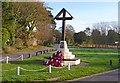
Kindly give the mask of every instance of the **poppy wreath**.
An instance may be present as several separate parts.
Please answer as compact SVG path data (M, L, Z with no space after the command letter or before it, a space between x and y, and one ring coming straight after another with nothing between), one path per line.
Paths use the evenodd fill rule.
M52 65L57 67L61 67L61 62L63 59L63 55L62 51L58 51L54 53L46 59L49 59L43 63L46 65Z

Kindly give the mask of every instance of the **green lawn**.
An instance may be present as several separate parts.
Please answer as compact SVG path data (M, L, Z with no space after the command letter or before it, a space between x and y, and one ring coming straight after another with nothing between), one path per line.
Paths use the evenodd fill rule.
M5 81L25 81L38 80L42 80L46 81L51 78L57 78L57 81L61 81L68 80L75 78L81 77L97 73L114 69L118 68L118 67L120 64L119 62L118 64L118 53L117 49L111 49L93 48L83 48L73 47L75 48L70 47L70 51L72 51L76 56L77 57L81 59L81 64L76 66L71 66L71 70L68 70L67 67L61 68L52 68L52 73L49 73L48 70L47 66L43 65L43 63L44 57L49 56L54 52L52 52L36 56L32 56L34 57L24 59L24 61L19 60L17 61L12 61L7 64L6 63L2 63L2 78L3 76L2 80ZM37 71L27 71L21 70L20 74L21 75L17 76L17 69L9 71L4 71L10 69L17 68L17 66L19 66L25 69L30 70L39 70L45 68L46 68L45 70ZM109 60L112 60L113 62L113 66L109 65Z

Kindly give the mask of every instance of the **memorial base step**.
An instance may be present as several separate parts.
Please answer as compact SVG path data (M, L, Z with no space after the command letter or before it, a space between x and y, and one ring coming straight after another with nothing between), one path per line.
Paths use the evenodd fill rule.
M80 64L80 59L79 58L76 58L72 59L64 59L61 64L63 64L63 66L65 66L69 64L72 65L76 65Z

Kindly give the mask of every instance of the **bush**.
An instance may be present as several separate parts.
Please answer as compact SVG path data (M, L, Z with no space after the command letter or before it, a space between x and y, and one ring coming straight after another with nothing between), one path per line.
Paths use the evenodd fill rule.
M16 46L23 46L23 40L19 38L16 38L15 45Z
M9 47L4 48L3 52L6 53L13 53L17 51L16 48L8 46Z

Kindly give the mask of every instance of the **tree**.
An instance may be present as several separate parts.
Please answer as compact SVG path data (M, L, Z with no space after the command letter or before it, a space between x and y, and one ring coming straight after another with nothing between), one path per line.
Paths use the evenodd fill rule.
M2 28L2 46L3 50L6 48L7 42L8 41L10 37L8 36L10 36L8 30L6 28Z
M91 43L91 36L90 38L91 33L90 30L91 30L88 26L85 31L84 29L84 31L87 37L86 39L86 43L87 45Z
M73 44L74 42L74 35L75 31L72 25L68 24L67 23L66 30L66 35L65 40L66 40L68 44ZM63 33L62 32L62 27L59 27L58 31L59 29L59 32Z
M44 42L48 44L53 43L53 33L54 35L53 30L49 24L40 24L39 28L38 26L36 32L34 32L35 36L34 34L35 38L39 39L38 40L38 44L43 45L44 45Z
M73 44L74 42L74 35L75 31L73 27L71 26L73 25L68 24L66 27L66 40L68 43L69 44Z
M37 32L39 33L44 32L45 29L47 31L45 32L47 35L52 33L52 32L55 27L50 28L50 25L53 24L55 25L55 23L53 19L53 17L50 11L48 11L44 5L44 3L40 2L3 2L2 8L3 6L3 10L2 17L3 15L2 24L3 22L2 28L7 28L5 29L7 30L3 29L5 30L2 32L4 32L8 31L9 35L9 38L5 40L10 40L10 45L12 46L16 44L14 43L18 40L16 39L21 40L23 40L24 43L22 43L26 46L29 46L29 42L34 38L36 38L40 39L34 35L34 31L33 31L36 27L38 31L38 28L41 29L41 32ZM49 35L51 36L46 36L47 38L51 38L51 40L53 35ZM45 35L39 35L39 37L41 36L45 37ZM41 23L42 27L43 28L39 27ZM4 35L7 33L3 33L3 34ZM8 41L4 41L5 43ZM4 37L6 36L4 36L2 36ZM3 39L5 38L1 38Z
M85 32L81 31L82 32L76 33L74 35L74 39L75 43L81 44L86 41L87 35L86 36Z
M89 36L91 35L90 30L90 28L88 26L85 31L84 29L84 31L88 37Z
M55 40L54 38L55 43L60 43L61 39L61 35L62 35L60 31L58 30L54 30L54 36Z
M81 40L80 41L78 33L74 33L74 41L76 44L80 44Z
M3 44L3 48L5 48L7 40L9 39L10 44L12 47L15 43L15 35L16 23L17 23L15 15L13 11L13 7L12 9L13 4L12 3L4 2L2 4L2 18L3 16L2 21L2 29L3 27L2 31L3 29L2 34L3 36L2 37L4 46ZM7 38L6 36L7 34Z
M113 30L109 30L108 32L107 39L107 43L111 45L115 43L117 40L118 42L118 34Z
M108 22L100 22L100 23L96 23L96 24L95 23L93 27L95 28L93 30L94 31L94 34L93 35L95 34L96 31L96 34L98 33L98 35L96 35L96 37L94 36L92 40L93 40L93 43L96 44L100 45L101 44L102 47L102 46L107 44L107 39L106 36L108 31L108 28L109 28L109 23ZM97 41L97 40L99 40ZM93 39L94 39L94 40Z
M98 46L101 42L101 34L99 30L97 29L93 29L92 33L91 34L92 40L94 44L98 44Z
M18 2L20 3L15 3L14 6L15 11L17 16L18 16L20 25L21 26L17 28L21 29L21 27L26 33L27 34L24 34L25 41L24 39L24 45L28 46L27 40L28 41L30 41L31 37L32 39L32 34L34 27L39 27L39 23L46 24L50 22L51 22L51 18L49 17L49 13L44 6L44 3L40 2ZM25 31L27 30L22 28L27 28L25 27L28 27L27 31ZM20 34L19 31L18 34Z
M52 25L52 27L54 31L56 27L56 23L52 14L51 11L47 11L49 12L49 16L51 19L50 25L51 23ZM49 8L50 8L50 7L49 6Z

